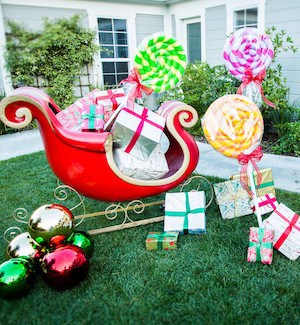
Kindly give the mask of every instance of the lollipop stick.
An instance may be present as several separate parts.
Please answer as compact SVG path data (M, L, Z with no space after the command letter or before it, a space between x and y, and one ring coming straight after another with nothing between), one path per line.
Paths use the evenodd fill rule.
M258 202L256 192L254 181L252 176L253 174L253 170L252 163L249 162L247 169L247 173L250 183L251 192L253 193L253 199L254 201L256 214L259 227L260 228L262 228L262 220L260 210L258 204Z

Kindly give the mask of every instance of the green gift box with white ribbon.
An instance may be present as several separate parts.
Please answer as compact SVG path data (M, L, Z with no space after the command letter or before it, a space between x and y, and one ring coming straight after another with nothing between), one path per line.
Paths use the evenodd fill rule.
M165 202L165 210L164 231L168 232L171 231L178 231L184 234L197 234L206 233L206 219L205 212L206 202L205 195L204 191L193 191L191 192L184 192L166 193Z
M146 244L146 250L173 250L177 249L177 242L179 234L179 232L149 232L145 242Z

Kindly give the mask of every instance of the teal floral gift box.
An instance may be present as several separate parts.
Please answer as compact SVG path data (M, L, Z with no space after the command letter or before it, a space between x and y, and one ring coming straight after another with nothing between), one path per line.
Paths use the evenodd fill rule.
M217 203L219 206L220 212L223 219L231 219L237 217L253 214L253 210L251 208L250 203L250 199L247 192L241 185L239 180L229 180L227 181L221 182L213 185Z

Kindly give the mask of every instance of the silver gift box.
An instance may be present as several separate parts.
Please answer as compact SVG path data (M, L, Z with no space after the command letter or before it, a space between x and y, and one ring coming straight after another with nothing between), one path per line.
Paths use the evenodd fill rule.
M141 160L131 155L126 153L120 149L114 149L114 158L117 165L121 172L128 176L138 179L145 180L158 179L164 176L169 170L167 162L164 154L159 144L157 146L146 161Z
M119 113L112 127L111 132L113 136L114 148L118 148L139 159L146 161L152 152L160 142L165 124L165 118L152 111L147 109L147 116L137 140L130 151L126 151L136 133L137 130L142 120L141 117L144 109L145 108L135 103L132 108L123 107Z

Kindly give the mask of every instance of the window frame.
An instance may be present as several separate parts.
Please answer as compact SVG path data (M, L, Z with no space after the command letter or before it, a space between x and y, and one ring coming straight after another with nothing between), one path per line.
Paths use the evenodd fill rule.
M203 61L205 60L204 56L205 52L204 45L204 38L202 37L206 36L203 34L204 32L203 19L201 19L201 16L196 16L198 17L190 18L186 18L182 19L182 22L184 26L184 46L187 51L187 56L189 59L188 46L188 37L187 33L188 29L188 25L198 23L200 23L200 43L201 57L201 61Z
M225 34L229 35L234 32L234 15L236 11L245 10L255 8L257 8L257 28L259 32L264 33L265 31L265 0L248 0L247 4L245 4L241 5L241 1L239 0L233 0L228 3L226 7L227 11L227 33Z
M102 57L100 49L98 56L99 63L101 67L101 78L104 89L108 89L118 87L120 80L121 80L128 76L130 69L130 47L129 40L128 23L128 19L125 18L101 16L99 15L96 20L97 22L97 40L101 49L102 45L113 46L114 48L114 57ZM114 20L124 20L125 24L126 32L123 33L126 34L126 42L125 46L127 47L127 57L123 58L121 57L117 57L116 48L118 45L115 40L115 36L118 32L114 28ZM112 25L112 31L99 30L99 19L107 19L111 21ZM100 41L100 33L106 33L112 33L113 40L113 44L102 44ZM110 72L104 73L103 63L113 63L115 71L110 73ZM127 63L127 72L118 72L117 67L117 63ZM114 76L116 84L108 84L110 85L105 84L105 77L110 75ZM125 75L122 77L118 79L119 75Z
M253 8L248 8L236 10L233 13L233 31L235 31L242 28L248 27L252 27L257 28L258 26L258 7L251 7ZM248 24L247 23L247 11L252 9L256 9L256 23ZM243 24L237 24L237 13L242 11L243 13Z

